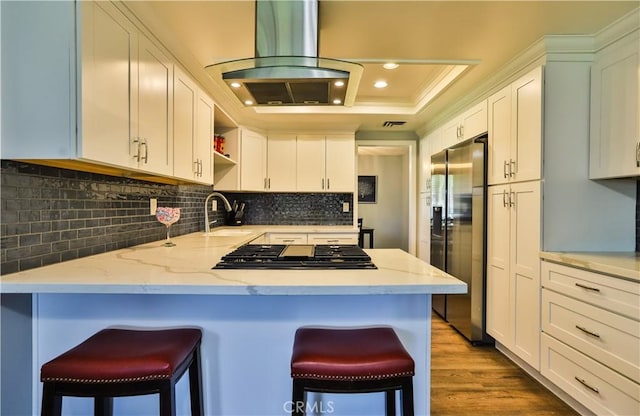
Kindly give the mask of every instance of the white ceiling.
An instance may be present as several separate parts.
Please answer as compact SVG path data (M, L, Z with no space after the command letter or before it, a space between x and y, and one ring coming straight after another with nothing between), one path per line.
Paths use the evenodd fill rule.
M192 1L176 0L172 1L125 1L126 6L133 10L204 86L215 100L236 123L268 130L289 130L309 129L402 132L420 130L429 120L469 93L476 85L489 78L518 54L545 35L589 35L595 33L638 6L638 1L437 1L319 0L319 56L362 63L365 68L354 105L350 107L303 107L245 108L220 80L211 78L204 70L205 66L229 60L254 57L254 0L224 0ZM441 93L430 91L446 73L458 70L462 73ZM401 67L391 71L382 69L382 62L400 61ZM373 81L384 78L390 86L381 90L373 88ZM383 121L407 121L404 126L382 127Z

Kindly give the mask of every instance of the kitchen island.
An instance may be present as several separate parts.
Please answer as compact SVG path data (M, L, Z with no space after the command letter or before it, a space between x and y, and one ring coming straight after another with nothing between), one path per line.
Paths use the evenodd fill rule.
M106 326L166 327L188 325L201 327L204 331L202 350L206 415L286 415L290 409L291 384L289 364L294 331L301 325L349 326L386 325L393 326L416 362L414 385L416 415L429 415L430 331L431 293L464 293L467 289L464 283L397 249L367 250L378 270L211 270L221 257L236 247L259 237L265 231L256 226L249 234L225 236L207 236L197 233L175 238L176 247L165 247L156 242L4 276L0 280L2 296L2 390L3 412L13 409L32 414L39 413L41 391L39 369L42 364ZM364 395L310 395L310 404L320 411L319 396L335 415L370 415L383 413L384 394L373 393ZM115 400L115 414L149 414L157 410L157 400L152 395ZM66 397L62 413L80 415L90 413L91 400ZM189 414L186 378L177 385L178 414Z

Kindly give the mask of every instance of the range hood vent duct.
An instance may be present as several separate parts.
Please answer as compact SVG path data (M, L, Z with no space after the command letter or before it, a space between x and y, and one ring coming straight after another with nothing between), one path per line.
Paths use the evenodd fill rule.
M211 65L205 68L211 75L220 76L242 102L248 106L313 105L352 105L363 70L361 65L336 59L322 58L318 56L318 0L256 0L255 41L255 58L244 59Z

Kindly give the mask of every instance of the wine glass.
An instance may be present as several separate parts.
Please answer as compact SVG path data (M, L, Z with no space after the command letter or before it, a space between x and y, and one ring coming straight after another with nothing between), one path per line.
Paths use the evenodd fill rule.
M180 208L158 207L156 211L156 218L158 221L166 226L166 241L163 245L166 247L172 247L176 245L170 239L170 229L171 225L178 221L180 217Z

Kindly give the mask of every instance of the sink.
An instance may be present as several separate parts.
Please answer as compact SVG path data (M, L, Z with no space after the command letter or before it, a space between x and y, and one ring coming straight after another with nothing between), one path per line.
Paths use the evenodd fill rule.
M206 236L223 237L236 237L248 235L253 233L253 230L226 229L218 229L220 230L215 230L205 234Z

